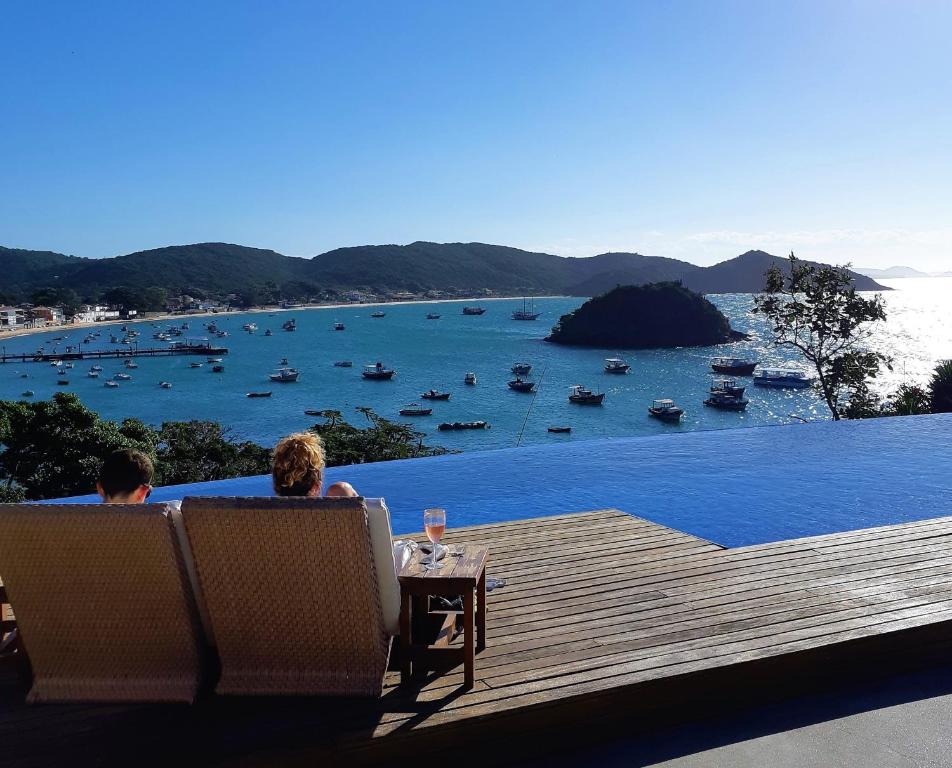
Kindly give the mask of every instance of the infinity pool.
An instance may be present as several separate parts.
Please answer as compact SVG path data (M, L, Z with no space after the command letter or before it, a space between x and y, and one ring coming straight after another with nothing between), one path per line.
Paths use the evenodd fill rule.
M845 422L790 425L578 442L334 468L328 470L328 481L349 480L363 496L384 496L393 514L393 531L398 534L422 529L422 509L432 506L445 507L451 527L612 507L732 547L852 529L952 515L952 414ZM272 495L269 476L253 477L155 489L153 500L179 499L186 495Z

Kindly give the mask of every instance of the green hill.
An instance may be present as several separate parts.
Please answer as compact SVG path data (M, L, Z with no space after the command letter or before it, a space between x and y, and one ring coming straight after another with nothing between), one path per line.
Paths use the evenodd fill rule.
M732 330L726 317L709 300L674 281L637 286L622 286L589 300L576 310L562 317L546 341L567 345L613 349L635 349L714 345L746 338L744 334Z
M0 281L0 298L7 301L28 300L38 289L70 288L79 299L96 299L121 288L137 291L153 289L173 295L185 292L197 296L241 294L249 301L267 301L280 297L301 299L327 291L343 291L358 288L381 292L441 290L479 291L484 289L511 295L564 294L582 296L598 295L618 285L634 285L679 280L698 292L755 292L763 288L766 269L774 263L785 265L785 260L756 250L706 269L679 260L629 253L606 253L588 258L569 258L484 243L436 243L420 241L407 245L360 246L336 249L308 259L288 257L274 251L224 243L206 243L172 246L103 259L82 259L50 252L0 249L4 269ZM866 290L881 289L872 279L855 274L857 285Z

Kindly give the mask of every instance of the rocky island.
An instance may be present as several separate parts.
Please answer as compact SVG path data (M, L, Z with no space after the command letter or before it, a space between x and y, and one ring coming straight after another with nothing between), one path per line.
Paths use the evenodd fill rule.
M545 341L569 345L618 349L635 349L692 346L706 346L747 339L746 335L732 329L726 316L713 304L701 295L686 288L677 282L662 282L639 286L619 286L604 294L591 299L573 312L562 317Z

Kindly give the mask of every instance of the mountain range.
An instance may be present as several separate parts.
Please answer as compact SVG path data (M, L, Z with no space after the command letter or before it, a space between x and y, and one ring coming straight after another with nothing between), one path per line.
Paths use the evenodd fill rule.
M364 289L377 293L437 290L479 291L486 288L500 294L525 295L557 294L583 296L598 295L619 285L677 281L700 293L757 292L764 287L764 273L774 264L786 268L787 260L758 250L705 268L684 261L635 253L609 252L586 258L572 258L483 243L449 243L415 242L408 245L369 245L336 249L310 258L287 257L275 251L223 243L205 243L167 247L108 258L88 259L51 252L0 247L0 301L23 301L44 288L68 288L83 298L96 298L112 288L144 289L161 288L172 294L185 292L200 296L247 292L251 287L277 288L285 297L302 298L324 292ZM851 272L858 290L884 290L872 278Z
M854 270L863 275L876 279L915 278L942 277L947 277L952 276L952 271L937 273L928 273L906 266L893 266L885 269L858 267Z

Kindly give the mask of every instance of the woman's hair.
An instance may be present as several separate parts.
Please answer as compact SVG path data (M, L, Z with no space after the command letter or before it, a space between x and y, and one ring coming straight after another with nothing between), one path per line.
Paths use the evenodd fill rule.
M278 496L307 496L316 488L320 488L323 480L324 460L324 453L320 438L315 433L303 432L289 435L281 440L275 447L272 464L273 489Z

